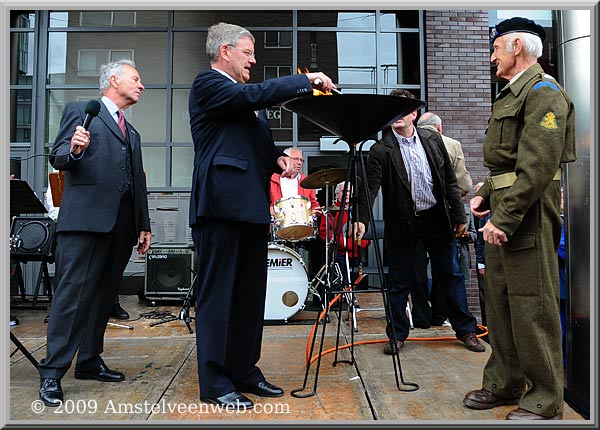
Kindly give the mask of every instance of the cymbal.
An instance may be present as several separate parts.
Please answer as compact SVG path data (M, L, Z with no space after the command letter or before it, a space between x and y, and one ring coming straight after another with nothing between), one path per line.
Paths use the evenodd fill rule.
M318 171L311 174L304 179L300 182L300 186L307 189L314 189L321 188L327 185L327 181L332 186L342 181L346 178L346 169L340 168L331 168Z

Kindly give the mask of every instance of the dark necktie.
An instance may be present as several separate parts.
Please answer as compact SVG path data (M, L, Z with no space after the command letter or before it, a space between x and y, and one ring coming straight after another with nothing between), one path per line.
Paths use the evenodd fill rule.
M127 134L125 125L125 121L123 113L121 110L118 110L118 125L122 132L124 138L126 138Z

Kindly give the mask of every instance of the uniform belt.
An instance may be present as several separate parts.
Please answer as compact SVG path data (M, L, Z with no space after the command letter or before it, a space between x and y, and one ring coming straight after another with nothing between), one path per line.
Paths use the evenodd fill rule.
M487 181L488 179L489 188L492 190L496 190L506 188L512 186L516 180L517 177L515 172L509 172L503 174L492 176L488 176ZM561 181L561 169L559 168L552 179L552 180L557 181Z

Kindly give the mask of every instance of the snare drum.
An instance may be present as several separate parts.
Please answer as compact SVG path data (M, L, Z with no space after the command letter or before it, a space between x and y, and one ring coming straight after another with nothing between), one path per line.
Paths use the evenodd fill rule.
M297 241L306 239L314 236L315 232L314 221L310 211L311 204L308 198L300 196L294 196L280 199L275 202L273 206L274 215L273 232L278 238L289 241Z
M268 250L267 267L268 269L266 298L264 320L286 320L292 317L302 309L308 294L308 276L306 267L299 254L289 248L273 243L269 243Z

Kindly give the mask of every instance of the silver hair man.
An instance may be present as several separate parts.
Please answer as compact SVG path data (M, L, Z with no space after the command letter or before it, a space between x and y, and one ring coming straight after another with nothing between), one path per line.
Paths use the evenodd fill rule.
M506 52L512 52L514 46L514 42L517 37L522 40L525 53L529 56L539 58L542 56L543 49L543 45L541 40L539 36L530 33L522 32L518 32L512 33L506 35L507 40L506 45Z
M135 64L132 60L122 59L117 61L101 66L100 71L99 86L100 94L103 95L110 85L110 76L114 75L118 77L121 76L124 66L130 66L128 67L136 68Z
M240 26L221 22L209 27L206 44L206 52L211 64L215 63L218 59L220 47L223 45L229 45L233 47L237 46L239 39L245 37L251 39L254 44L255 39L251 32Z
M417 123L417 127L428 126L426 125L432 126L436 129L440 124L441 126L442 121L440 117L434 113L428 112L428 115L427 113L422 115L419 119Z

